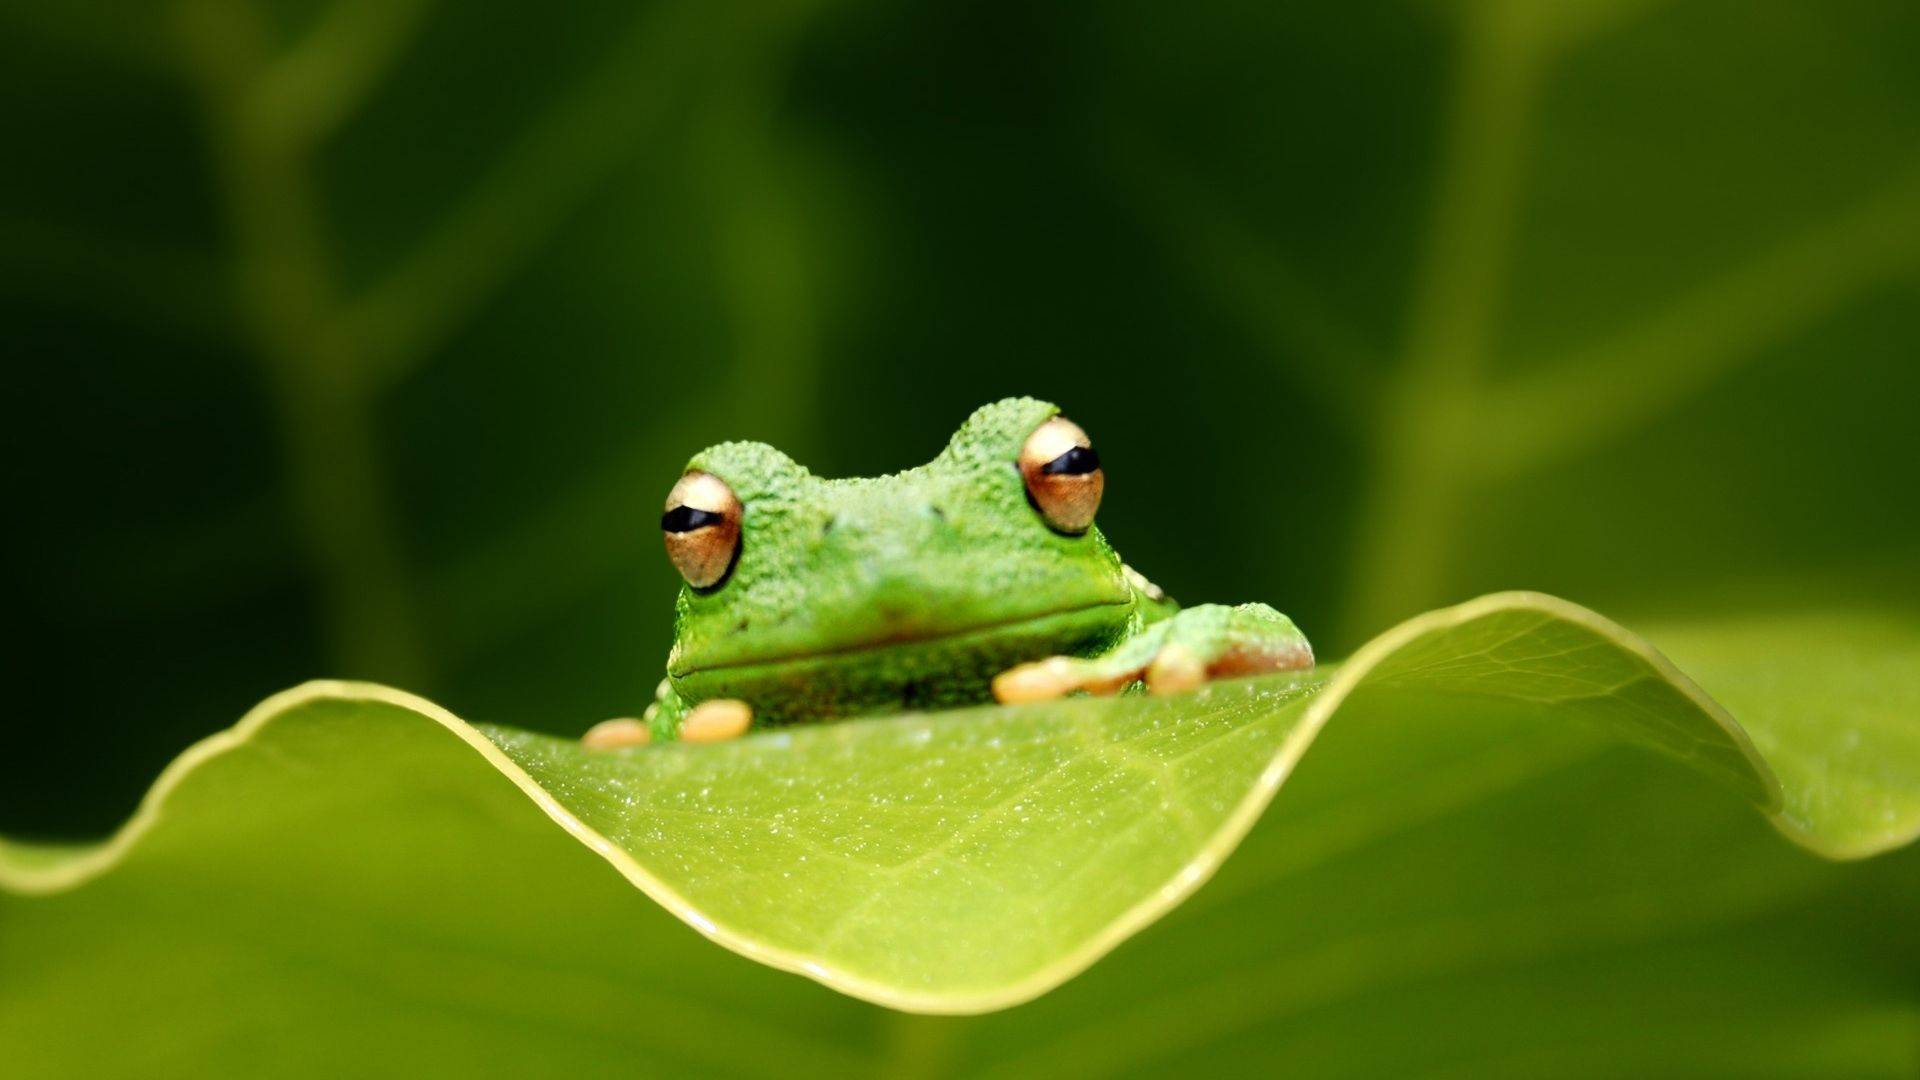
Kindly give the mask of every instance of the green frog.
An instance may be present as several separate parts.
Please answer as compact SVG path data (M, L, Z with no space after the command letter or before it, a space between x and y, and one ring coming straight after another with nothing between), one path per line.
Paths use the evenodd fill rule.
M1264 604L1180 606L1124 562L1093 523L1106 483L1101 461L1086 433L1047 402L1015 397L977 409L929 464L878 478L821 479L770 445L726 442L696 454L666 500L661 525L668 557L684 579L665 677L643 719L608 721L587 734L588 746L609 748L675 740L713 741L763 727L881 712L1048 699L1076 692L1111 694L1138 687L1157 695L1191 690L1209 680L1305 668L1314 662L1309 642L1286 616Z

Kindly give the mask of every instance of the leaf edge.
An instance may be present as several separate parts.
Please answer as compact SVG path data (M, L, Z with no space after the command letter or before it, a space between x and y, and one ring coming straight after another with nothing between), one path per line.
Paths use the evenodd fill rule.
M838 992L898 1011L936 1015L970 1015L1000 1010L1030 1001L1075 977L1196 892L1241 844L1325 725L1370 674L1401 649L1428 634L1501 611L1530 610L1580 625L1647 663L1712 719L1743 753L1769 797L1757 807L1785 837L1814 854L1839 861L1864 858L1905 845L1920 836L1920 828L1873 845L1830 846L1782 812L1782 791L1772 769L1735 718L1647 639L1582 605L1543 593L1506 590L1411 617L1370 640L1333 671L1248 791L1188 864L1077 947L1020 980L988 992L969 990L950 993L911 991L840 968L799 951L764 944L750 934L707 918L698 906L646 869L634 856L580 820L472 724L425 698L380 684L342 680L313 680L274 694L253 707L233 726L194 743L164 768L125 824L110 837L92 846L41 848L0 837L0 889L26 896L47 896L77 888L113 869L162 818L168 795L208 761L246 745L282 715L317 700L335 700L389 705L431 721L467 745L571 837L607 862L636 888L685 924L727 950L773 968L802 975Z

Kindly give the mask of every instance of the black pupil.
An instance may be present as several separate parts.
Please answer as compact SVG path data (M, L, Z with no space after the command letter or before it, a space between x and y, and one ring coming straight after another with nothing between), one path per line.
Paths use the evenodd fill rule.
M721 523L724 519L722 514L680 505L662 514L661 525L663 531L671 533L682 533Z
M1082 475L1090 473L1100 468L1100 461L1097 452L1090 447L1081 447L1075 446L1043 466L1041 472L1051 475Z

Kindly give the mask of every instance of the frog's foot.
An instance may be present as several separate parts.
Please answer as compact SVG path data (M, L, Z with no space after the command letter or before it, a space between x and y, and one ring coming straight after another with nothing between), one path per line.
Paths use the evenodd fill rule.
M651 732L645 721L632 718L617 718L600 722L588 730L581 738L582 747L591 751L615 750L647 745L651 740Z
M1150 693L1167 694L1191 690L1211 680L1310 668L1314 662L1310 645L1286 617L1264 604L1232 606L1206 605L1187 609L1149 626L1105 655L1088 658L1057 656L1011 668L994 678L993 693L1003 703L1048 700L1079 690L1098 695L1112 694L1136 682L1144 682Z
M712 742L728 740L744 734L751 725L752 709L744 702L732 699L716 699L692 707L679 717L677 732L673 735L681 742ZM647 745L653 741L652 725L658 710L654 708L643 719L621 718L607 720L593 726L581 738L582 747L591 751L615 750Z
M1169 643L1142 659L1134 656L1084 659L1065 656L1056 656L1017 666L999 674L992 683L996 700L1008 704L1048 700L1079 691L1102 697L1113 694L1142 681L1150 693L1167 694L1195 689L1213 677L1205 659L1183 644Z

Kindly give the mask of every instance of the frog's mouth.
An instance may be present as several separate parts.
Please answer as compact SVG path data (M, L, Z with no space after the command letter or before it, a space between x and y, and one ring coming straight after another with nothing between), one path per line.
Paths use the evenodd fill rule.
M987 700L992 677L1017 664L1051 655L1088 652L1107 646L1123 626L1131 600L1115 600L949 629L905 628L814 649L712 659L685 657L668 666L671 682L694 701L717 696L744 698L754 705L757 715L776 721L866 712L889 707L928 708Z
M1125 600L1106 602L946 630L919 631L904 630L825 648L722 660L718 662L691 664L670 673L682 678L702 673L729 672L865 655L898 648L947 644L963 648L969 644L988 641L1002 634L1026 637L1025 631L1043 632L1050 628L1071 626L1095 614L1109 614L1128 605Z

